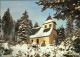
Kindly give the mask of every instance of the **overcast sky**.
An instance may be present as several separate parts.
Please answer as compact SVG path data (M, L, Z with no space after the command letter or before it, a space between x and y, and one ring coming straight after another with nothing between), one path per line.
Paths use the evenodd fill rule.
M57 20L53 18L54 15L52 15L56 12L51 9L48 9L42 12L41 13L42 6L40 6L35 3L37 0L31 1L27 0L29 1L1 1L1 10L0 8L1 14L1 18L3 16L5 11L9 8L10 8L10 12L12 16L15 21L21 18L21 17L25 10L27 10L28 11L29 19L32 20L33 26L35 22L39 22L38 23L41 27L42 25L46 20L49 15L50 12L50 14L55 22L57 23L57 28L59 28L62 24L65 29L66 25L66 21L61 20Z

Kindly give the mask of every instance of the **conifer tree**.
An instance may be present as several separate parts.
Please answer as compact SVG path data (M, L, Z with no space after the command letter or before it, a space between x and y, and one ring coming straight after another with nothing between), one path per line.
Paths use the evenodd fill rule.
M79 19L75 21L77 28L79 28L80 30L80 19Z
M0 17L0 30L1 28L1 15Z
M1 39L1 25L2 27L1 22L1 15L0 18L0 41Z
M78 21L80 18L80 0L41 0L37 2L35 2L39 5L43 5L42 11L47 10L45 9L49 8L57 11L56 12L54 15L54 18L61 19L63 20L68 19L69 15L70 16L72 21L74 20L78 20L76 21L79 23L80 21L78 22ZM79 25L79 24L78 24L78 25Z
M27 44L29 41L29 35L31 32L32 25L31 27L32 23L30 19L29 21L28 13L25 11L23 14L23 15L19 21L18 33L19 39L23 41L24 40L26 40Z
M35 27L39 27L38 23L36 22L34 26Z
M66 37L73 36L74 29L73 24L74 23L71 23L70 19L68 19L66 27L66 31L65 34L66 32Z
M77 36L77 39L75 39L73 44L74 48L74 51L78 53L80 53L80 36Z
M57 29L58 36L57 39L57 44L60 44L63 40L64 42L65 36L65 30L62 25L59 29Z
M79 18L80 14L79 11L80 13L80 0L41 0L37 2L35 2L39 5L43 5L42 11L47 10L45 9L50 8L57 11L56 14L55 18L56 16L56 18L60 17L58 18L62 17L61 18L65 17L66 19L66 15L68 17L67 15L71 15L69 16L73 17L73 19L77 18L78 20L80 17ZM68 13L67 14L67 12L68 12ZM60 15L60 16L59 17L59 15Z
M4 35L10 35L12 33L13 25L13 20L11 14L10 16L10 12L9 8L8 8L4 15L2 19L2 27Z

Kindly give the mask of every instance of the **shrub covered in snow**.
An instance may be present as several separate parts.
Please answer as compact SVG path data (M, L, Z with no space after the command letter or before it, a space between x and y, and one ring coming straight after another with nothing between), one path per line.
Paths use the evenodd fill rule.
M24 56L24 57L64 57L65 56L65 57L77 56L78 55L79 56L80 53L79 52L75 52L75 50L73 50L78 48L75 48L76 47L76 45L74 45L74 43L77 44L78 47L80 42L78 41L76 42L77 39L80 39L75 37L75 36L71 38L67 38L67 39L65 39L60 45L57 46L56 45L52 45L51 44L46 46L40 46L36 44L34 41L32 44L17 44L17 45L13 46L10 47L10 49L12 49L13 51L12 51L12 56L18 56L21 57ZM65 42L67 43L65 44ZM8 52L8 49L7 52ZM79 50L79 49L78 49Z
M5 43L2 43L1 47L0 48L0 53L4 55L7 55L12 53L12 49L10 49L10 47L8 43L9 42Z

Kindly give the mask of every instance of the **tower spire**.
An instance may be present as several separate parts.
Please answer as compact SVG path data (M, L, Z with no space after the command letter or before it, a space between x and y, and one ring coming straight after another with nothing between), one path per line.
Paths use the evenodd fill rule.
M8 12L11 10L8 8L7 11Z
M24 11L23 15L27 15L26 9L25 12Z
M50 12L49 15L47 19L45 20L52 20L52 17L50 16Z

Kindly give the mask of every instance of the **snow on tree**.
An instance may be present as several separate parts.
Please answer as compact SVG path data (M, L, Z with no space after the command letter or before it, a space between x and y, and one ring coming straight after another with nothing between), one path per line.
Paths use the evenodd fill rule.
M12 51L12 54L11 54L12 56L21 56L21 57L37 57L38 56L38 57L64 57L64 56L68 56L69 57L69 56L75 56L75 57L79 57L80 55L79 54L80 54L80 50L79 49L80 49L80 38L79 37L76 37L77 36L69 37L65 39L64 41L62 41L62 43L60 45L55 46L50 44L50 45L47 45L47 46L39 46L39 45L37 45L37 43L33 42L32 45L29 44L22 44L22 45L21 44L18 44L14 46L11 46L9 48L14 51ZM4 44L3 47L8 48L8 44ZM65 42L66 42L66 45L65 45ZM6 49L5 51L7 51ZM65 47L66 46L66 47Z
M74 35L80 37L80 27L76 26L75 26L74 30L75 28L74 32Z
M58 19L59 20L60 19L65 20L66 18L66 20L70 18L71 18L71 20L72 22L76 20L76 25L80 27L80 23L79 25L80 21L80 0L41 0L35 3L39 4L37 5L42 5L43 6L42 11L46 10L48 8L52 9L56 11L56 13L54 13L54 18Z
M68 19L66 26L66 30L65 31L66 37L68 37L73 36L74 30L74 26L70 19Z
M62 25L58 30L57 28L57 33L58 35L57 40L57 44L60 44L63 40L64 42L65 36L65 31L63 30L65 30Z
M32 21L30 19L29 21L28 13L25 11L23 14L23 15L19 21L18 34L20 40L25 40L28 44L29 40L29 35L31 32L32 25Z
M74 45L74 50L76 53L80 53L80 36L79 36L74 40L73 47Z
M13 31L13 26L14 28L13 20L12 16L11 16L9 8L8 8L6 12L5 12L3 17L2 20L2 25L3 37L2 37L5 41L8 37L8 41L11 41L13 36L12 37ZM7 38L5 37L8 36Z
M41 1L35 2L39 5L43 5L42 11L46 10L48 8L52 8L50 9L56 10L56 12L55 17L61 19L66 19L66 17L71 16L72 20L77 19L79 19L80 17L79 18L80 14L79 11L80 13L80 0L39 0ZM67 14L67 12L68 12L68 13Z
M0 50L0 55L10 55L12 53L12 49L10 49L10 46L8 42L4 43L1 43Z

